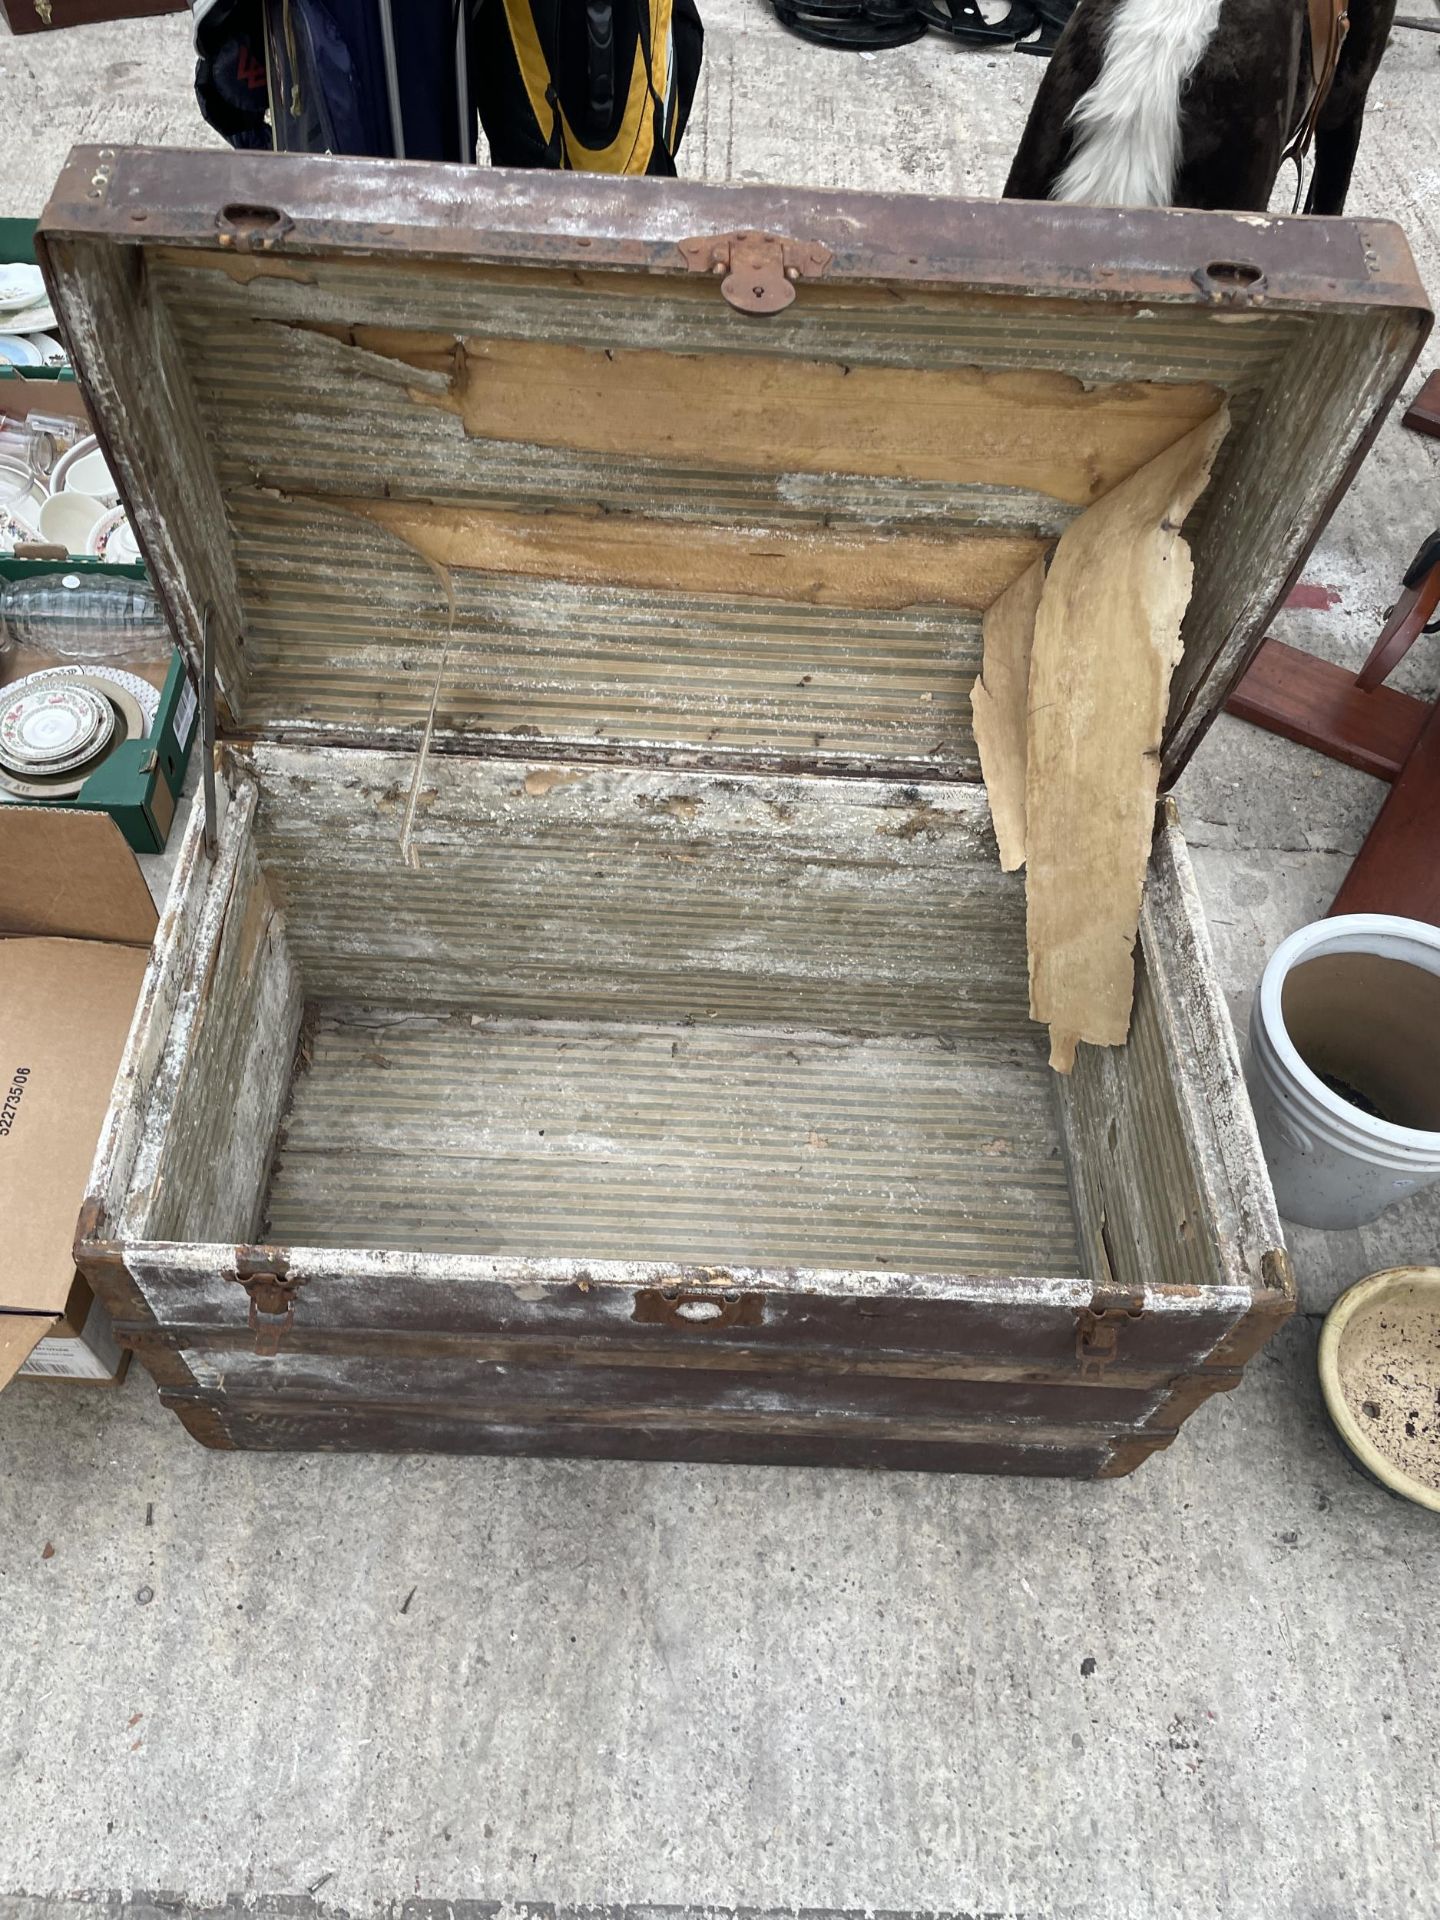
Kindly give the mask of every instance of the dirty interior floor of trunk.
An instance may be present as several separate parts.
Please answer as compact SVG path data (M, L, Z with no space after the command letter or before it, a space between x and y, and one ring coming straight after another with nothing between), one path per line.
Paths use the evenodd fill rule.
M285 1243L644 1261L1073 1276L1081 1271L1054 1092L1039 1042L958 1036L860 1036L729 1026L501 1019L467 1012L418 1012L324 1002L307 1008L307 1065L297 1074L267 1197L263 1235Z

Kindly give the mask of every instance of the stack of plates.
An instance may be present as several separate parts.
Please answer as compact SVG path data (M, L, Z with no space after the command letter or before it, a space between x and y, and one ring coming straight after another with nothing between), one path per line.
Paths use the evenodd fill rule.
M56 316L47 299L39 267L25 263L0 263L0 363L24 367L63 367L69 360L56 334Z
M153 720L154 690L133 674L63 667L28 675L0 693L0 799L61 799L77 795L85 781L123 740L142 737ZM143 705L136 691L150 697Z
M99 694L76 681L46 680L37 686L32 686L0 703L0 768L21 777L62 775L105 753L116 727L116 714Z

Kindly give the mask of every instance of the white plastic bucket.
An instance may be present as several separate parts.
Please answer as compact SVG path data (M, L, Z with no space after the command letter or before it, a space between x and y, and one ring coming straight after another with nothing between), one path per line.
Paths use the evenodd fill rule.
M1319 921L1292 934L1270 957L1252 1006L1248 1078L1257 1122L1282 1216L1299 1224L1330 1229L1355 1227L1374 1219L1389 1205L1440 1178L1440 927L1389 915L1360 914Z

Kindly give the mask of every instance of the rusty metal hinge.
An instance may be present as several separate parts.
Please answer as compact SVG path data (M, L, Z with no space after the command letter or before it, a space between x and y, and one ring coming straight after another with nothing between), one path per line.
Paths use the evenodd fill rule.
M679 249L691 272L722 274L721 292L729 304L740 312L755 315L771 315L785 310L796 298L795 281L803 277L816 278L824 274L833 259L832 251L818 243L799 242L759 231L745 230L717 236L692 238L679 243Z
M263 1266L255 1253L237 1252L237 1271L225 1277L244 1288L249 1298L248 1325L254 1336L254 1352L265 1357L274 1357L278 1352L281 1339L293 1326L295 1315L295 1297L304 1280L289 1274L273 1262Z
M1124 1322L1140 1318L1144 1310L1143 1293L1096 1287L1088 1306L1077 1310L1076 1354L1081 1380L1093 1380L1101 1377L1117 1356L1120 1327Z

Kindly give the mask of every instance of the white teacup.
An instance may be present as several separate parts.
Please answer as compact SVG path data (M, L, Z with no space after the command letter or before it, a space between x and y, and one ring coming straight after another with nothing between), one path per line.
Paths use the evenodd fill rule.
M106 506L118 504L119 494L107 462L92 439L77 442L62 469L57 468L56 480L59 490L83 492L96 497Z
M38 511L38 530L43 541L63 546L70 554L84 554L90 535L107 510L101 501L87 494L69 490L50 496L43 501Z

